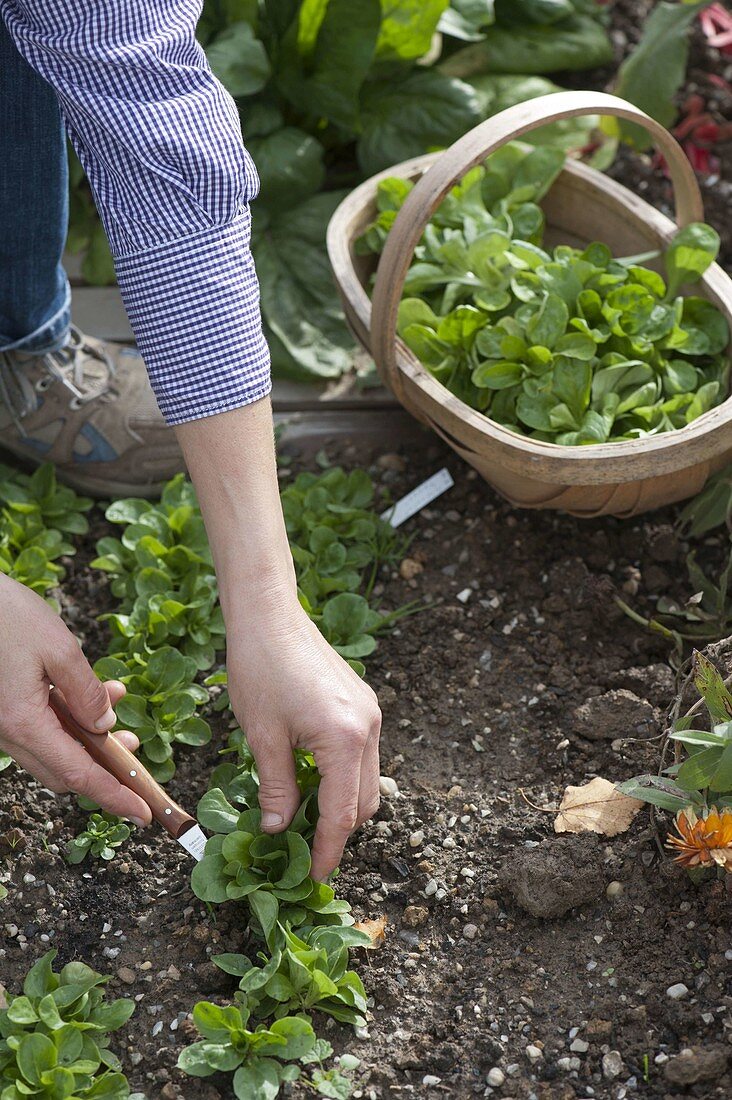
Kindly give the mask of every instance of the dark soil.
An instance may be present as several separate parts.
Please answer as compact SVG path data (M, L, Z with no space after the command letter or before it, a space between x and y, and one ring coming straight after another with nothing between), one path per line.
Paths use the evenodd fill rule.
M691 594L683 563L688 548L676 535L670 511L632 522L580 521L546 512L515 512L450 455L435 448L376 463L372 472L397 495L447 462L457 487L408 525L415 538L409 553L424 569L409 582L396 573L382 579L387 607L418 597L432 605L382 641L367 670L384 710L382 769L400 788L349 846L339 883L359 918L387 915L385 946L355 960L372 998L372 1019L363 1038L333 1023L318 1025L335 1046L361 1058L357 1097L490 1095L521 1100L725 1097L732 1095L732 1030L730 894L720 879L695 885L660 852L647 810L618 838L554 836L552 813L566 787L599 775L614 780L657 768L660 732L675 689L666 643L631 623L612 603L612 589L646 612L661 593L682 600ZM154 827L135 837L111 864L66 865L61 849L84 820L70 797L56 798L13 768L0 775L0 873L8 873L9 898L0 903L0 981L14 993L32 962L50 946L112 975L111 992L136 998L138 1010L114 1041L133 1086L164 1100L232 1100L226 1078L195 1082L174 1070L179 1049L194 1036L187 1015L199 998L230 998L235 983L208 960L217 950L249 949L241 910L231 904L212 917L188 889L189 857ZM104 651L104 632L95 617L112 605L103 577L87 568L105 521L95 512L94 531L69 566L62 610L93 660ZM224 722L214 715L215 740L207 749L180 749L171 794L193 810L225 736ZM720 121L731 116L730 98L708 80L710 72L731 79L730 65L695 37L687 93L698 89ZM709 219L725 238L724 262L732 267L732 148L720 147L721 178L702 181ZM623 152L611 173L670 213L669 183L646 156ZM617 0L612 22L619 58L637 37L648 2ZM727 549L713 538L702 549L713 570ZM339 457L350 467L377 459L355 449ZM611 73L576 80L603 88ZM677 1001L667 991L681 982L687 990Z
M459 1098L485 1094L490 1070L505 1074L497 1097L668 1097L687 1095L679 1080L695 1079L690 1095L719 1098L730 1094L729 896L722 880L693 884L659 853L646 810L624 836L554 836L553 815L536 808L557 805L565 787L601 775L614 781L657 766L660 730L675 688L664 641L633 626L611 603L612 585L643 609L661 592L685 598L684 547L665 513L644 520L583 522L546 512L515 512L453 458L435 449L378 462L371 471L397 495L448 461L457 487L409 523L415 538L409 552L424 570L408 582L396 571L382 580L387 607L418 597L433 604L382 641L368 669L385 711L382 772L396 780L400 794L384 799L378 818L353 838L339 884L359 917L388 916L386 945L355 962L371 995L373 1019L362 1039L336 1024L323 1026L328 1039L362 1059L359 1083L364 1098L442 1093ZM192 1034L187 1016L197 999L230 997L236 982L217 970L207 957L218 950L249 949L241 911L233 904L212 917L188 889L189 857L155 827L137 836L110 865L66 866L60 850L84 819L69 797L55 798L12 768L0 776L0 845L11 829L21 830L23 849L3 850L11 894L0 906L2 982L15 992L31 962L52 945L62 962L76 957L112 975L112 991L136 997L140 1006L115 1043L133 1084L151 1097L231 1100L227 1081L193 1082L174 1070L178 1052ZM103 636L93 617L110 604L103 580L87 568L91 538L71 565L64 608L93 658L102 651ZM204 750L178 750L179 768L170 792L190 809L203 792L225 732L218 718L214 744ZM723 543L712 538L705 549L710 565L721 562ZM370 456L352 450L341 457L347 465L368 464ZM677 1002L666 991L680 982L689 991Z

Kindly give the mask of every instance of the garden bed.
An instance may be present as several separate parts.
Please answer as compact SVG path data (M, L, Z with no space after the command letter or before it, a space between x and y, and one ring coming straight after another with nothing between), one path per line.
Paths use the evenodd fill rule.
M383 579L387 607L418 598L433 605L383 639L368 668L385 713L381 772L395 779L400 795L384 798L378 817L354 838L344 860L339 887L359 918L388 917L385 945L356 961L373 1004L367 1038L319 1018L319 1032L362 1060L356 1077L363 1096L483 1095L491 1069L506 1076L496 1096L545 1098L651 1096L697 1095L729 1096L729 916L729 896L719 880L696 886L659 855L646 811L640 814L630 832L614 839L554 836L552 815L533 808L557 805L564 788L599 774L613 781L657 767L660 725L674 690L665 641L640 630L612 605L607 577L618 587L685 597L684 548L663 513L638 522L583 522L546 513L515 512L471 473L433 446L404 458L357 452L334 455L348 467L376 460L371 471L396 496L448 461L457 487L407 525L415 537L408 554L424 568L408 581L397 572ZM113 1044L133 1085L151 1097L231 1100L228 1080L193 1081L174 1069L179 1050L194 1036L186 1016L197 999L230 1000L237 983L208 961L217 951L247 950L246 921L234 902L217 909L215 920L189 888L190 859L156 827L137 833L112 863L69 867L58 853L82 822L82 813L11 769L0 775L0 840L16 886L0 907L2 984L15 991L30 963L52 945L62 961L80 959L113 977L113 991L140 999L137 1010ZM87 566L106 524L95 511L91 533L70 565L63 591L63 611L95 659L106 642L95 617L114 603L100 574ZM202 749L177 748L179 768L168 789L185 807L196 807L226 730L216 715L214 741ZM511 882L526 882L528 913L512 896ZM710 539L704 551L710 562L722 561L722 540ZM23 837L11 852L6 836L16 828ZM687 990L677 1001L666 991L682 983ZM549 914L575 901L579 905L558 918ZM695 1057L673 1061L687 1046Z

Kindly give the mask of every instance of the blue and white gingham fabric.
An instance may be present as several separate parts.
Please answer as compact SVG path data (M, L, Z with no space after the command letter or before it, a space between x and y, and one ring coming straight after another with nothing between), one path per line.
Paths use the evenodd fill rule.
M125 306L163 415L171 425L239 407L265 396L271 390L269 353L261 328L258 285L249 247L250 225L249 203L260 187L256 170L243 145L236 104L212 74L195 34L202 0L0 0L0 13L22 55L56 91L70 138L86 170L111 246Z

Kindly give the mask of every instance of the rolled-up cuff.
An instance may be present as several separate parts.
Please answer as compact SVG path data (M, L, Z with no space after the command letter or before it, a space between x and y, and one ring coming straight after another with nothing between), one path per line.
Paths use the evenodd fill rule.
M127 313L163 416L169 424L177 424L240 407L266 396L271 387L269 350L262 331L258 283L250 248L250 214L248 206L226 226L215 226L142 253L115 258L117 277Z

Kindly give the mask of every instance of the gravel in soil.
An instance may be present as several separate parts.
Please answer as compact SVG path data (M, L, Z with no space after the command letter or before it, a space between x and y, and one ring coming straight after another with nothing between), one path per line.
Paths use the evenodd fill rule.
M632 521L582 521L546 512L515 512L448 454L431 446L409 456L373 456L372 473L396 496L447 462L457 487L411 521L411 565L380 578L381 595L388 608L416 598L431 605L382 640L368 670L384 709L382 772L394 780L376 819L353 837L338 883L359 917L388 917L386 944L355 960L371 996L373 1018L360 1038L338 1025L318 1022L324 1036L362 1059L358 1086L365 1097L436 1094L522 1098L728 1096L732 1090L729 897L721 880L695 885L660 856L645 811L621 837L555 836L547 807L557 805L566 784L579 784L598 774L614 781L656 766L660 728L675 687L663 640L643 633L615 609L607 590L629 584L684 597L684 545L674 534L669 513ZM137 834L113 862L68 867L60 851L83 819L70 798L53 796L13 768L0 775L0 849L12 876L9 896L0 906L2 983L15 991L34 958L54 945L62 962L76 957L112 975L111 990L138 1000L138 1009L115 1043L131 1081L151 1097L231 1100L227 1080L191 1081L174 1069L178 1051L193 1035L188 1013L198 998L230 998L236 983L209 961L218 950L251 950L240 909L225 905L212 917L189 890L187 855L155 828ZM110 605L104 579L80 567L90 557L91 542L74 562L63 605L95 658L104 640L92 618ZM226 732L217 715L214 742L201 750L181 750L171 793L191 809L202 794ZM338 457L347 465L368 465L371 457L354 449ZM705 547L710 563L722 559L720 539Z

